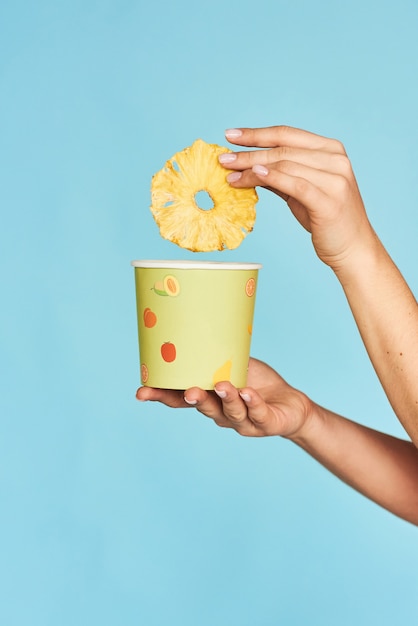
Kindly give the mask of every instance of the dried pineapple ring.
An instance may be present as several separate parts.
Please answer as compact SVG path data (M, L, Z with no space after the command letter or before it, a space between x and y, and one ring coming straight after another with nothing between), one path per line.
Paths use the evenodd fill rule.
M238 189L231 187L226 180L226 170L219 163L218 156L230 150L214 144L208 144L199 138L189 147L175 154L153 178L151 187L152 201L151 211L158 226L162 237L184 248L197 252L203 252L236 248L253 228L256 215L255 208L258 198L255 188ZM208 210L201 209L196 202L195 195L201 191L207 191L215 206Z

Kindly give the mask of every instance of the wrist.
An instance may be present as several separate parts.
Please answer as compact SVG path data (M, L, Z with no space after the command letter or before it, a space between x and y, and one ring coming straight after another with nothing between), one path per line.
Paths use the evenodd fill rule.
M304 447L303 442L307 442L310 441L313 434L317 429L320 422L322 422L322 416L321 407L318 405L305 394L298 390L297 401L298 406L302 414L302 418L297 420L297 424L294 424L294 429L285 436L286 438L303 447Z
M374 231L371 230L367 237L357 241L352 247L349 253L332 265L331 268L344 289L348 288L352 285L358 286L365 281L371 280L374 281L383 260L387 260L388 255L382 244Z

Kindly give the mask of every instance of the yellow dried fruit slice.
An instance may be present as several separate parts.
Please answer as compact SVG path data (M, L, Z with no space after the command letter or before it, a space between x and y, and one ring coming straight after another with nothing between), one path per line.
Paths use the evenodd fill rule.
M203 252L236 248L253 228L256 216L255 206L259 197L254 188L237 189L230 186L226 180L227 172L220 164L218 160L219 155L230 151L226 148L197 139L191 146L176 154L166 162L164 167L153 176L151 188L152 198L151 210L162 237L182 247L195 252ZM213 207L207 210L200 208L196 201L196 194L202 191L207 192L213 203Z

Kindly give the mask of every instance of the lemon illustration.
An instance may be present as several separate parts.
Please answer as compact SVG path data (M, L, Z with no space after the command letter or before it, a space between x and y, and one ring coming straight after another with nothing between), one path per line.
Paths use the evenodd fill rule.
M223 381L229 381L231 376L232 363L232 359L228 359L222 366L216 370L213 376L213 384L216 385L216 383Z

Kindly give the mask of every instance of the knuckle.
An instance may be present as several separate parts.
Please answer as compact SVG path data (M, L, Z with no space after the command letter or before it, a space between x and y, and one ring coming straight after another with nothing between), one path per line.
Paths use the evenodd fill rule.
M296 197L305 197L309 190L311 185L308 181L302 178L297 178L294 183L295 193Z
M276 164L275 165L275 169L281 172L286 173L290 173L294 170L295 164L289 159L281 158L283 159L278 160Z
M342 142L340 140L334 139L332 141L333 145L333 149L334 149L336 153L344 155L346 155L346 151L344 146Z
M257 413L253 412L250 417L251 421L258 426L264 426L268 423L269 419L267 414L263 412L262 413L258 412Z
M351 178L352 170L351 163L347 155L343 154L335 154L334 158L337 165L337 171L347 178Z
M239 412L231 411L227 413L225 413L225 414L228 419L234 424L238 424L242 423L245 419L246 416Z
M255 150L257 151L249 151L241 154L243 154L244 155L246 163L251 167L252 165L257 164L260 162L260 151Z
M229 428L231 427L229 423L225 420L219 419L214 419L215 424L220 428Z
M281 137L285 137L293 135L294 131L295 130L291 127L287 125L279 125L274 128L275 131L280 134Z
M237 425L238 426L234 426L234 429L237 434L243 437L253 437L254 435L252 431L248 429L248 427Z
M274 150L275 156L277 156L277 159L281 161L290 160L291 160L294 154L294 150L288 146L280 146L280 147Z
M335 190L337 194L341 197L345 197L348 195L350 188L350 183L348 179L343 175L338 175L337 177L336 175L334 186L335 184Z

